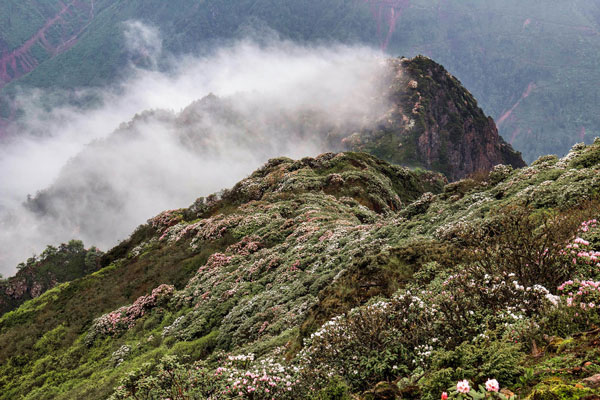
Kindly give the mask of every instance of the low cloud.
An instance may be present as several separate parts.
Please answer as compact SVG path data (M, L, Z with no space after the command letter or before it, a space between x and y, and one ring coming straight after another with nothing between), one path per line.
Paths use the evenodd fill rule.
M384 72L383 54L369 48L338 45L324 46L304 46L285 41L257 41L242 40L218 48L208 56L161 59L160 63L170 67L158 72L155 63L145 69L132 67L129 78L117 85L102 90L80 91L77 96L101 98L98 106L85 110L67 106L50 109L40 106L51 93L37 92L22 94L20 102L26 105L24 118L19 122L17 134L13 134L0 151L0 273L13 274L17 263L53 244L79 237L88 245L96 245L105 250L127 237L135 227L163 210L188 206L197 198L231 186L272 157L284 155L297 158L335 149L336 136L372 124L372 115L381 115L384 105L378 101L378 82ZM128 22L125 36L132 49L148 49L147 54L159 49L160 37L157 31L138 22Z
M133 63L137 65L142 65L150 67L156 67L162 52L162 39L160 33L157 28L145 24L139 21L132 20L124 22L124 35L126 47Z

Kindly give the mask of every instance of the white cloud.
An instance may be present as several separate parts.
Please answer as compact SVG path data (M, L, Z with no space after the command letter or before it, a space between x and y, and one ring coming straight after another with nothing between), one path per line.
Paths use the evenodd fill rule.
M93 93L102 99L101 105L89 110L62 107L44 111L38 104L49 93L37 92L23 95L21 104L29 104L17 135L0 150L0 273L13 274L16 263L42 251L46 245L81 237L87 245L97 245L105 250L127 236L138 225L162 210L187 206L199 197L230 186L254 170L269 158L284 155L295 157L315 155L327 149L328 143L322 135L329 127L345 128L362 125L378 93L375 83L382 73L382 54L369 48L342 46L304 46L282 41L256 42L243 40L223 47L208 56L171 59L169 72L133 68L130 78L118 85ZM137 22L129 22L131 48L159 49L160 38L156 31ZM238 120L234 121L204 111L207 103L198 103L181 113L186 106L210 93L217 95ZM49 209L44 217L23 208L26 195L48 187L43 205ZM300 116L318 113L319 127L308 133ZM121 124L144 110L171 110L140 115L118 132L111 133ZM131 35L139 35L139 43L131 40Z

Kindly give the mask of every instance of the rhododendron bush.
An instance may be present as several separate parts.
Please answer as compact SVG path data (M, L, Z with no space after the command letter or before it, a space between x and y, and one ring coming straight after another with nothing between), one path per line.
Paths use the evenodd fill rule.
M497 398L515 392L520 398L555 399L558 392L571 399L600 394L583 380L600 373L600 265L599 202L591 201L600 190L600 166L580 168L573 165L583 148L565 158L547 157L521 170L497 167L490 173L439 187L436 177L383 163L363 153L330 154L296 161L284 158L273 160L230 190L185 209L164 212L134 232L130 238L100 257L102 270L49 291L0 318L0 398L32 400L105 398L122 399L290 399L343 400ZM600 154L600 139L593 150Z
M518 342L521 336L516 333L524 323L534 324L533 319L546 309L555 307L559 299L542 286L524 287L512 275L488 277L479 283L465 272L439 277L419 291L414 288L401 291L390 300L383 300L353 310L346 315L336 317L325 324L305 341L305 347L300 356L304 381L313 385L324 384L334 375L341 376L356 389L363 389L381 380L393 380L401 376L408 376L431 366L431 357L436 350L453 348L464 341L483 339L491 335ZM421 278L416 274L415 282L426 278L427 272Z
M215 369L209 368L206 362L195 362L192 366L182 364L177 358L170 356L163 358L155 368L148 364L132 373L122 380L118 388L112 396L110 400L139 399L164 399L181 400L204 399L245 399L250 400L273 399L291 399L298 398L297 377L297 368L286 367L271 358L256 360L254 354L223 356L219 363L220 366Z
M479 385L478 389L472 387L467 379L463 379L456 384L455 386L448 389L448 392L442 392L441 396L441 400L452 399L479 400L480 399L499 399L506 400L508 399L517 400L516 396L509 396L499 393L500 387L499 382L495 379L488 379L485 383L485 385Z
M583 228L588 232L596 229L596 223L592 220L581 223L582 218L596 211L589 207L576 208L564 213L545 211L534 211L531 207L509 206L498 210L491 219L484 222L461 225L454 231L446 233L446 238L453 237L457 244L464 246L471 262L467 267L474 275L481 271L492 275L513 274L524 286L542 285L552 290L583 268L572 268L585 264L595 263L598 255L589 247L590 243L577 236L573 236L575 232L581 233Z
M382 381L411 383L414 378L422 385L422 398L433 399L444 389L446 398L482 399L487 398L504 399L498 380L489 376L494 375L506 384L514 384L522 372L518 365L522 348L528 348L555 314L568 314L588 324L599 320L600 282L576 278L566 281L557 287L545 286L557 278L544 275L535 276L525 270L530 263L524 263L521 270L491 263L498 257L487 259L472 246L461 265L449 269L436 262L428 263L412 276L412 280L390 298L379 298L331 319L304 340L302 349L290 363L268 357L256 360L252 354L223 356L217 364L196 364L192 367L180 364L173 370L143 374L124 383L114 395L129 399L137 389L154 387L150 393L159 393L158 388L179 388L177 393L188 393L182 397L169 392L170 398L202 398L283 399L303 398L310 393L316 393L340 379L354 392L365 391ZM566 235L566 231L549 238L553 222L545 221L549 226L537 237L549 246L531 248L526 260L539 263L533 267L580 277L597 267L594 235L598 229L595 220L574 224L576 234ZM94 329L103 334L112 334L130 326L157 302L153 297L170 296L172 290L157 287L151 296L143 296L132 305L108 314L97 320ZM222 253L213 253L199 270L202 277L192 279L206 279L222 269L234 274L244 270L230 268L240 257L267 252L258 238L248 236ZM187 295L185 301L200 307L215 289L214 285ZM181 330L182 316L163 330L163 338ZM315 232L320 246L335 235L337 231ZM296 274L303 268L299 260L288 269ZM270 326L266 317L259 331L259 335ZM452 379L461 379L454 388L446 387ZM556 216L552 221L562 221L563 217ZM231 297L224 291L221 299ZM438 372L422 377L430 370ZM169 382L156 383L166 377ZM176 302L183 300L180 294Z
M175 288L171 285L164 284L152 290L151 294L139 297L132 305L122 307L114 311L104 315L95 320L86 338L86 343L91 343L98 335L110 335L117 334L130 328L135 324L138 319L145 315L146 312L159 305L164 304L173 295Z

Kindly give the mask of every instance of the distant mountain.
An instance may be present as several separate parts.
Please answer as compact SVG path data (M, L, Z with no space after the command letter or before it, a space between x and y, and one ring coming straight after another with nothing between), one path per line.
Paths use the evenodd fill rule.
M275 33L282 37L304 42L336 41L385 45L389 54L411 56L424 54L440 62L473 92L484 110L496 120L502 136L524 154L525 160L530 162L542 154L566 152L573 143L584 141L589 144L600 133L595 84L600 78L597 66L600 52L600 5L595 1L579 0L568 2L553 0L545 6L534 0L497 2L493 0L450 2L444 0L346 1L285 0L274 3L268 0L230 2L183 0L168 4L163 1L81 0L66 2L53 1L47 2L10 0L0 11L0 80L5 96L15 92L17 86L45 88L70 88L105 85L119 79L130 63L143 67L158 65L166 68L165 61L170 54L204 53L230 39L250 36L256 38ZM160 35L163 50L154 61L153 47L132 49L125 44L143 36L143 32L127 29L127 21L137 20L156 28ZM3 119L15 112L5 100L0 108Z
M7 84L35 70L43 63L70 49L78 40L95 17L95 13L102 10L96 8L95 1L45 2L32 1L22 2L9 0L5 4L0 15L1 26L0 31L0 89Z
M180 186L180 168L210 168L211 160L222 158L219 165L234 164L239 152L251 162L290 152L290 147L304 148L308 151L365 151L391 163L439 172L452 181L477 173L488 173L495 165L504 164L517 168L525 166L521 156L499 137L493 120L485 115L471 94L440 65L425 57L410 59L388 59L378 70L380 75L371 78L375 97L358 104L363 114L350 116L334 109L328 111L306 105L288 110L278 104L264 101L255 93L244 93L222 98L212 94L191 104L179 113L161 110L147 111L138 115L104 140L92 143L66 165L54 183L27 200L26 206L41 221L55 231L76 232L86 241L104 245L113 244L115 235L124 235L139 222L139 210L147 209L142 204L149 204L165 197L155 194L157 189L179 193L184 198L192 187L199 187L208 171L195 171L198 180L184 190ZM187 158L184 167L169 169L170 162L156 160L158 148L168 149L173 146L180 150L174 155ZM164 157L170 157L171 153L166 150Z

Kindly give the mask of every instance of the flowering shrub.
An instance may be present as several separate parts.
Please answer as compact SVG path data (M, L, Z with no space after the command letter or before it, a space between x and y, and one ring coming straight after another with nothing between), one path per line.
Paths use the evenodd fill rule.
M582 323L588 326L592 324L596 324L600 322L600 281L590 281L568 280L558 287L563 304L566 308L567 313L573 322Z
M479 270L472 270L448 276L442 283L440 289L432 285L427 294L430 303L435 304L442 314L441 326L439 336L445 338L450 344L483 334L484 327L490 330L508 330L517 322L538 314L542 309L554 306L559 300L541 285L526 287L519 282L514 274L510 273L499 276L490 276Z
M527 207L513 206L501 209L483 225L463 225L455 233L457 242L465 247L467 256L470 260L469 269L473 267L492 275L514 274L521 284L532 287L537 284L553 289L571 276L575 268L565 260L565 245L581 227L581 215L593 211L589 210L573 210L565 214L551 213L537 213ZM572 244L580 247L579 243Z
M356 390L363 390L382 380L393 380L400 376L410 375L416 368L426 369L431 366L431 357L437 350L454 348L462 342L485 338L493 331L494 335L509 337L512 332L515 342L521 339L514 334L516 325L534 318L544 309L554 307L560 300L541 285L525 287L519 283L514 275L496 276L486 276L481 281L466 272L450 275L443 279L437 278L419 292L409 289L387 301L382 301L355 309L347 314L333 318L305 341L305 347L300 354L301 376L306 385L322 386L334 376L340 376ZM512 380L518 372L515 366L519 359L507 348L504 358L494 358L504 369L515 372L506 374L505 378ZM473 359L468 363L481 362L487 358L481 354L477 360Z
M448 392L444 392L440 395L442 400L451 399L467 399L471 400L486 399L499 399L508 400L507 396L499 392L500 388L497 379L489 379L485 382L485 386L479 385L478 390L471 387L467 379L465 379L458 382L455 387L449 388ZM517 396L511 396L510 399L516 400Z
M598 228L598 223L596 219L581 222L576 237L569 242L561 252L565 259L565 263L571 265L574 270L574 273L580 277L600 277L600 252L594 246L600 244L600 231Z
M138 319L145 315L147 311L161 304L164 304L172 295L175 289L172 285L163 284L153 290L150 295L139 297L131 306L124 306L112 312L103 315L95 320L85 340L89 345L99 335L113 335L129 329L133 326Z
M286 367L270 358L254 363L254 354L229 356L224 366L216 369L215 375L218 380L223 382L221 392L222 398L263 399L269 398L282 399L292 398L298 381L295 377L297 374L297 368Z
M420 380L423 399L430 400L439 399L439 394L443 391L452 392L449 387L459 381L469 378L471 382L484 383L491 376L507 385L512 385L518 382L524 372L521 366L523 355L522 349L523 345L508 342L502 339L490 339L480 336L470 340L466 340L457 347L450 349L443 349L439 348L433 352L427 375Z
M303 383L312 389L324 386L335 376L342 376L352 387L363 389L381 380L387 380L418 366L422 363L422 359L415 358L412 350L420 346L424 347L431 344L433 321L440 316L437 310L425 304L420 297L406 294L398 296L386 302L382 301L352 310L348 315L335 317L324 325L305 342L305 347L300 354L301 373Z
M158 366L154 370L149 364L131 373L123 379L110 400L141 399L164 399L181 400L204 399L246 399L250 400L271 399L283 400L295 398L297 386L297 369L285 367L271 358L255 361L253 354L226 357L221 366L214 370L207 367L206 362L198 362L188 366L181 364L174 356L168 356L162 359Z
M128 356L131 350L131 347L127 345L123 345L118 349L114 352L112 353L111 358L111 362L116 366L120 365Z
M168 228L180 222L183 218L182 214L182 210L167 210L152 218L147 221L149 225L158 230L163 231Z
M148 362L140 368L128 373L121 381L109 400L165 399L176 400L211 399L217 399L216 395L220 390L219 382L214 378L213 372L208 369L204 363L198 362L191 366L182 365L175 356L165 356L155 368Z

